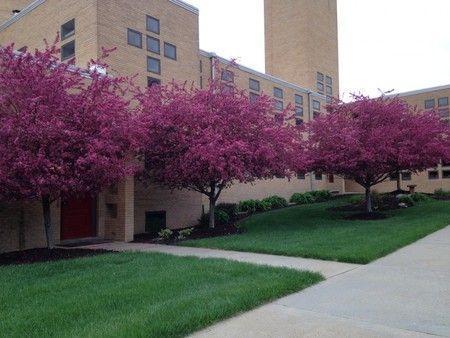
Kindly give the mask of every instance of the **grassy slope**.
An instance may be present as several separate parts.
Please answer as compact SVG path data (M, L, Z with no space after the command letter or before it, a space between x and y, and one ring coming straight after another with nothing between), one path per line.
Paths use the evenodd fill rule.
M411 208L391 211L389 213L392 217L382 220L371 221L345 220L341 217L347 213L328 210L332 206L346 204L346 198L329 202L288 208L255 215L242 221L240 225L244 229L244 234L189 241L183 242L181 245L276 254L280 255L297 256L364 264L390 253L427 235L450 224L450 201L437 201L423 202Z
M252 308L260 304L309 286L321 280L321 276L313 273L259 266L223 260L178 257L160 254L140 253L123 253L50 263L16 266L0 267L0 336L17 337L31 336L40 337L174 337L181 336L202 328L218 320Z

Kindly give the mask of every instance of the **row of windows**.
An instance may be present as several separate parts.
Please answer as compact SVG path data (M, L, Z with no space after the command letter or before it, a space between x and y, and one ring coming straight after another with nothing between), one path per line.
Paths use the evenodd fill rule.
M317 89L319 93L324 94L324 92L327 96L331 96L333 95L333 91L332 86L333 82L332 78L328 75L324 76L324 74L320 72L317 72L316 76L317 84Z
M436 180L440 178L439 175L439 170L429 170L428 173L428 179L431 180ZM411 181L412 177L412 176L411 172L402 172L401 175L401 180L404 181ZM450 179L450 170L442 170L442 178L445 179ZM394 174L390 176L390 180L392 181L396 181L398 177L396 174Z
M142 48L142 34L139 32L128 28L127 34L128 44L138 48ZM146 36L146 47L147 51L157 54L160 54L160 40L154 37ZM168 42L164 42L164 56L171 59L176 60L177 58L177 53L176 46Z
M442 97L437 99L437 106L440 107L445 107L449 105L449 98L447 97ZM434 99L428 99L424 101L425 110L426 109L431 109L436 107L436 100Z
M323 180L323 174L321 173L313 173L314 177L315 180L319 181ZM333 174L328 174L327 176L329 184L330 183L334 183L334 176ZM306 176L305 173L297 173L297 178L301 180L304 180Z

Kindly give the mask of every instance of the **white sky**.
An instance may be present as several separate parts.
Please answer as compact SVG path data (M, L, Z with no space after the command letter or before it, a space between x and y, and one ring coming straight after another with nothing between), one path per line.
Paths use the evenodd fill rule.
M393 90L399 92L441 85L450 84L450 0L338 0L339 56L341 94L360 92L370 95L378 95L378 88L384 91ZM264 33L263 0L185 0L200 9L200 48L227 58L237 58L239 63L264 72Z

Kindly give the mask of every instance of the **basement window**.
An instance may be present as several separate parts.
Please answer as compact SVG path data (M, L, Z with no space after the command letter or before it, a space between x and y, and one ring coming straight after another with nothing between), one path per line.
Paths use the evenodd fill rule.
M410 181L411 179L411 172L403 172L402 171L401 176L402 181Z
M156 78L150 77L148 77L147 80L147 86L150 87L154 86L155 85L159 85L161 84L161 80Z
M61 26L61 40L64 40L75 34L75 19L72 19Z
M443 179L450 179L450 170L444 170L443 169L442 174Z
M432 170L434 171L428 171L428 179L430 180L434 180L439 179L439 172L436 170Z

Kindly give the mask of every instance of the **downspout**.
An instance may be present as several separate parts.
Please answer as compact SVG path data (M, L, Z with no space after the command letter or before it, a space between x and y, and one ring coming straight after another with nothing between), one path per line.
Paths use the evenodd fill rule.
M308 122L312 121L311 120L311 91L308 91L307 93L308 111ZM310 172L310 191L313 191L313 174L314 173Z

